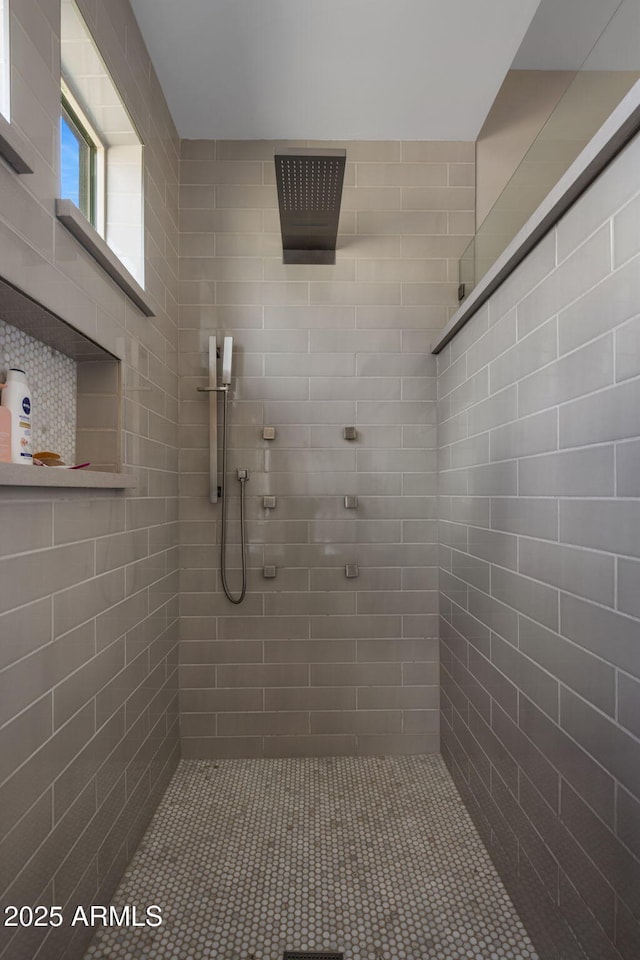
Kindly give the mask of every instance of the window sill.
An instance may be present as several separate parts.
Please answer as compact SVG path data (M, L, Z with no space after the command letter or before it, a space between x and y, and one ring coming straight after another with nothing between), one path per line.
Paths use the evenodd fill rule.
M0 467L0 486L44 487L114 489L121 489L134 487L137 483L135 476L128 474L92 471L86 469L75 470L2 463Z
M32 174L33 170L32 150L27 142L17 130L4 116L0 115L0 156L19 174Z
M104 240L71 200L58 198L55 202L56 217L69 231L142 312L146 316L150 317L155 315L145 292L132 275L123 265Z

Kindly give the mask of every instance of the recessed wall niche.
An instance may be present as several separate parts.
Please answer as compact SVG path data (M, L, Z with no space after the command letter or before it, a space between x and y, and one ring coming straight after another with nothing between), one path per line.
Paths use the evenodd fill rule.
M34 412L33 427L34 450L44 449L56 451L67 464L90 462L92 472L119 474L121 470L121 400L119 359L7 282L0 278L0 376L3 380L10 365L24 367L32 391ZM47 468L35 468L34 472L18 466L21 481L41 485L48 478L57 485L61 482L86 486L89 479L84 471L51 471ZM2 464L2 471L8 473L5 482L14 483L12 465ZM107 483L104 476L99 485L130 486L124 482Z
M20 367L25 371L31 390L33 403L32 434L34 452L42 450L53 451L59 454L66 464L76 463L76 392L77 378L75 361L69 357L9 324L0 317L0 381L4 381L10 367Z

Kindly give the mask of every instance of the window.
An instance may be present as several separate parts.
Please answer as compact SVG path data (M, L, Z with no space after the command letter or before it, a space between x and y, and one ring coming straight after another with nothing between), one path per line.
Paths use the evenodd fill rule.
M33 172L33 150L31 146L11 122L10 97L10 17L9 0L0 0L0 156L19 174L29 174Z
M96 166L97 147L95 141L71 104L63 92L60 125L60 159L61 197L72 200L92 225L96 227Z
M142 143L130 116L102 59L97 46L74 0L61 0L61 67L62 79L60 133L60 196L75 204L138 283L143 284L144 262Z
M8 120L10 120L10 67L9 44L9 0L0 0L0 113Z

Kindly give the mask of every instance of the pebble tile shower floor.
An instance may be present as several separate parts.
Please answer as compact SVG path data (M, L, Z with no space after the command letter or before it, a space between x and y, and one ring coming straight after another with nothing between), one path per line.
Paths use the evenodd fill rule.
M538 960L532 945L466 811L441 757L428 757L182 761L114 898L114 905L161 906L164 921L159 928L100 928L84 958L91 960L282 960L284 951L344 952L344 960Z

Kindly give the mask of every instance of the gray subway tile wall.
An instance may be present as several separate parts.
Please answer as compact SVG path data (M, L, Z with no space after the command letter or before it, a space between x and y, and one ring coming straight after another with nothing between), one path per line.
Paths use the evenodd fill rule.
M474 144L450 143L351 142L320 145L346 147L347 162L335 267L283 265L273 158L278 142L183 141L181 157L181 389L181 691L183 756L194 757L426 752L437 749L437 477L435 361L429 346L456 306L457 262L472 229ZM206 384L208 335L233 335L235 355L230 407L229 466L250 469L247 493L249 588L244 603L234 608L221 592L218 565L220 507L208 503L207 406L195 389ZM230 472L230 581L238 583L238 494ZM341 432L347 424L357 427L357 440L346 442ZM262 425L276 426L276 440L262 440ZM264 510L262 495L276 495L276 509ZM344 577L347 563L358 563L358 579ZM275 580L262 579L264 564L278 568ZM355 511L343 508L346 494L359 497Z
M640 623L638 606L640 521L638 435L640 431L637 320L640 266L636 244L640 142L636 137L438 357L441 550L440 587L443 754L544 959L632 959L640 955L639 854L638 844Z
M0 850L2 905L56 903L67 913L80 904L107 903L151 816L178 759L177 645L178 343L178 203L179 141L127 0L96 5L92 0L77 0L144 141L147 242L146 283L157 315L145 318L55 219L52 198L58 194L59 62L60 4L55 0L11 4L12 76L12 121L33 147L35 174L20 178L1 164L0 256L4 278L123 358L122 450L118 449L118 363L78 363L78 454L105 470L122 468L136 475L137 487L128 492L1 487L0 654L2 769L0 776ZM0 954L3 958L81 956L93 930L66 925L58 930L45 927L1 928Z

